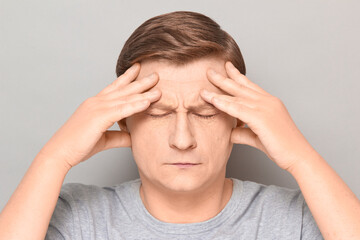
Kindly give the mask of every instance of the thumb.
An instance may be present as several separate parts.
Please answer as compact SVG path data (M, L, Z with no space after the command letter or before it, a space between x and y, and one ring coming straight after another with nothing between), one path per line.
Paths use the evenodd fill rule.
M103 150L111 149L111 148L130 147L131 145L131 138L129 133L124 131L112 130L107 130L105 133L105 139L104 143Z
M266 153L265 147L263 145L258 137L250 128L246 127L247 128L241 127L237 127L233 129L231 135L231 142L235 143L236 144L243 144L251 146L256 148Z

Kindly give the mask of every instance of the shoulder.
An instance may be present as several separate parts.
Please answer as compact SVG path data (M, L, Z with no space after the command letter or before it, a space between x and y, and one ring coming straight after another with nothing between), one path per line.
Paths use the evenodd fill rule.
M255 182L249 181L244 181L238 180L241 186L242 186L241 201L244 209L251 210L252 213L271 219L277 219L280 221L289 221L291 219L297 223L301 225L302 213L303 215L304 198L299 188L294 189L273 185L267 185Z
M110 186L105 186L103 187L95 185L90 184L76 183L67 183L62 186L59 196L59 198L65 200L69 202L78 202L97 205L107 203L116 200L121 196L118 195L127 195L132 188L134 187L134 183L138 183L138 179L125 182L121 183Z
M297 236L294 239L301 235L301 239L323 239L314 219L307 205L301 190L298 188L293 189L274 185L267 185L250 181L244 181L236 179L237 183L237 186L240 186L241 192L239 199L241 213L244 219L254 222L254 221L264 228L261 230L271 235L273 239L282 239L286 236Z
M65 183L62 187L49 225L48 236L58 236L59 234L65 236L72 236L71 239L75 239L83 234L91 232L94 227L100 232L105 231L107 223L114 220L114 215L118 222L125 223L131 222L131 218L129 208L132 199L131 190L135 187L139 180L134 180L110 186L101 187L96 185L77 183Z
M243 191L243 198L247 200L247 207L268 219L266 224L275 228L282 228L284 227L296 229L301 232L303 239L323 239L316 223L300 189L298 188L293 189L274 185L267 185L249 181L242 181Z
M120 224L131 224L131 213L128 208L131 197L131 189L136 186L134 180L110 186L102 187L96 185L77 183L65 183L62 187L53 214L51 218L46 236L46 239L92 239L93 234L105 234L109 228L111 229L116 228L110 224L116 223L116 226Z
M86 199L90 197L96 197L113 192L113 187L102 187L95 185L79 183L65 183L67 184L63 184L63 185L60 192L60 196L69 199Z
M300 189L298 188L293 189L279 186L275 185L267 185L255 182L249 181L243 181L243 191L254 198L251 200L257 200L263 202L267 202L273 204L286 204L284 203L293 204L297 203L302 206L304 199Z

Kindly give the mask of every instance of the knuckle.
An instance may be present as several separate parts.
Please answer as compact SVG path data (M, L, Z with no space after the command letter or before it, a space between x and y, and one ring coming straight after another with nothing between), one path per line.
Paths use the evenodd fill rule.
M272 101L277 105L278 105L282 106L283 104L282 100L280 98L273 96L272 97Z
M266 105L264 106L264 110L270 113L271 112L277 112L281 111L284 107L282 100L277 97L273 96L269 96L267 99Z
M237 104L235 108L236 112L239 113L245 112L249 110L248 109L249 107L241 103L239 104Z
M119 79L115 80L117 81L113 81L110 85L110 88L113 90L118 88L118 83Z
M88 107L92 106L96 104L95 101L96 103L96 98L98 97L92 97L88 98L81 104L84 105L87 107Z
M238 104L235 104L242 108L244 104L245 103L241 100L243 99L237 98L235 98L235 102Z
M239 82L238 87L241 91L242 90L245 88L244 84L240 83Z
M119 114L120 117L123 118L124 110L124 104L120 102L119 102L117 103L116 103L114 107L114 111L118 114Z
M236 105L236 109L234 109L238 112L240 112L244 110L244 106L240 103Z
M102 101L101 103L100 97L95 97L95 96L87 99L82 103L84 108L86 111L87 112L93 112L95 114L97 112L101 111L102 105Z

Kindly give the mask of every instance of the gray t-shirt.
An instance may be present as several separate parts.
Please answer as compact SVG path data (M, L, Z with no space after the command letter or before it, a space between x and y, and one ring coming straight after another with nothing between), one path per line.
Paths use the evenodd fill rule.
M300 190L281 187L272 185L268 186L258 183L231 178L233 182L233 191L230 199L222 211L212 218L204 222L180 224L163 222L157 219L150 214L144 206L139 193L140 179L129 181L109 187L102 187L77 183L68 183L63 185L47 232L46 239L155 239L159 240L164 239L219 239L223 240L232 239L287 239L291 240L300 239L323 239L321 234L306 203Z

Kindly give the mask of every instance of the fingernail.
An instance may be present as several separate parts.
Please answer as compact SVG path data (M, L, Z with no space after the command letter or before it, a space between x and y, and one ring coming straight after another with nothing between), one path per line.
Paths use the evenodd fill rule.
M134 71L138 69L139 65L138 63L134 63L131 67L130 71Z
M209 73L210 75L215 76L217 73L215 70L211 69L210 68Z
M149 75L148 78L153 79L157 78L156 77L156 75L157 74L153 73Z
M210 94L210 92L204 89L203 91L202 89L202 93L205 95L209 96Z
M149 93L151 96L155 96L159 94L159 90L152 90L154 91L149 91Z

